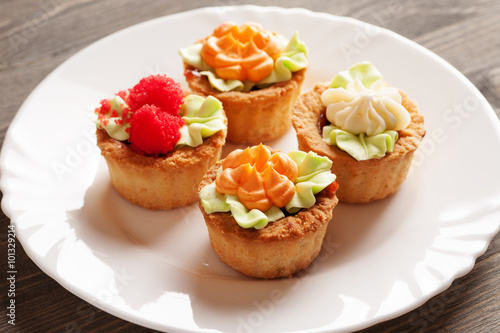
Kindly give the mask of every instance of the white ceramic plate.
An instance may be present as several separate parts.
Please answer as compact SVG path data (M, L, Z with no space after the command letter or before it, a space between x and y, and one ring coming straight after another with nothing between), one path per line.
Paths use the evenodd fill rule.
M105 311L132 322L158 330L207 332L222 331L256 332L301 331L316 332L356 330L405 313L447 288L454 279L470 271L477 257L485 251L500 225L500 177L493 177L500 169L500 128L493 111L474 86L446 62L420 46L393 33L355 20L297 9L246 6L201 9L160 18L123 30L93 44L68 60L44 80L24 103L8 131L1 155L2 207L15 226L18 238L28 254L41 269L73 293ZM134 84L142 77L159 72L166 73L183 82L182 65L177 50L206 35L224 20L261 22L265 27L290 36L297 30L309 46L311 63L304 86L306 92L317 82L329 81L334 74L358 61L371 60L391 85L404 89L419 105L426 118L427 134L415 157L410 174L398 193L382 201L365 205L340 204L335 210L320 256L310 267L291 279L267 281L245 278L221 263L211 248L202 216L195 205L167 212L152 212L130 204L119 196L111 186L105 164L95 146L94 125L84 116L86 107L95 107L99 100ZM295 135L292 128L284 137L269 144L285 151L296 149ZM235 148L228 145L225 153Z

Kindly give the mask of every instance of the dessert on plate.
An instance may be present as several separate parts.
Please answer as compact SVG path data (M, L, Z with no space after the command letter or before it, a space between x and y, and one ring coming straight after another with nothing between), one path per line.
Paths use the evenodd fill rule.
M369 61L352 65L347 71L340 72L328 83L318 83L311 91L301 95L294 107L293 125L296 131L299 149L307 151L313 151L322 156L328 157L332 162L332 172L336 173L339 184L337 195L341 202L354 203L365 203L381 199L397 191L407 175L414 153L425 135L424 118L419 111L416 103L402 90L388 85L375 67Z
M258 23L248 22L239 26L232 22L226 22L219 25L212 34L179 51L184 63L184 75L192 91L203 96L214 96L222 102L228 121L228 129L227 140L236 143L256 144L277 138L284 134L291 126L292 107L300 92L308 62L307 46L299 40L297 32L289 40L280 34L266 30Z
M130 202L151 210L164 210L191 204L197 200L197 188L206 171L220 158L222 147L225 143L227 123L221 103L215 98L210 96L206 98L195 95L185 95L179 84L169 77L158 74L143 78L133 88L119 92L111 98L102 100L99 106L89 115L96 124L97 144L107 164L112 184L120 195Z
M267 279L291 276L298 271L306 268L318 256L334 208L338 201L335 195L338 185L331 171L331 161L312 152L294 151L287 154L259 145L233 151L224 159L217 162L207 173L200 184L199 191L199 207L204 217L212 247L221 260L237 271L248 276Z

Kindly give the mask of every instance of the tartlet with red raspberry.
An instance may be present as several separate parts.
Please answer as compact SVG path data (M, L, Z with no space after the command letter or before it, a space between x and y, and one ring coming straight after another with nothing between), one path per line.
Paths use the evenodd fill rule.
M152 75L142 79L132 88L118 93L110 99L104 99L91 115L97 126L97 145L106 161L112 184L119 194L130 202L151 210L165 210L188 205L197 200L197 188L206 171L219 159L226 138L227 122L221 103L213 97L204 98L196 95L186 95L176 81L164 75Z

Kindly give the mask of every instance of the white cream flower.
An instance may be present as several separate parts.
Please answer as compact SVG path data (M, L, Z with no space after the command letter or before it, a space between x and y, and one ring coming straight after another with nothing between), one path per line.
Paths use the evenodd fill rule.
M387 130L400 130L405 128L410 124L411 120L409 113L402 105L402 100L401 96L396 88L387 87L382 79L377 80L367 89L357 77L353 82L351 82L344 88L330 88L324 91L321 97L323 104L327 106L326 115L328 120L334 125L352 134L357 135L361 133L365 133L369 136L379 134Z

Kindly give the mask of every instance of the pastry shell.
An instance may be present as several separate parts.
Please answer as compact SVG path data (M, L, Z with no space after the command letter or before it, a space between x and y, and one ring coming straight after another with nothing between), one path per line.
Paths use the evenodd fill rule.
M177 148L163 156L148 156L139 154L133 151L128 144L111 138L105 130L97 129L97 146L101 149L101 154L106 160L112 184L120 195L132 203L151 210L166 210L188 205L196 201L198 197L197 188L207 170L220 158L226 135L226 130L221 130L205 140L200 146L192 148L188 146Z
M228 129L227 140L234 143L253 145L278 138L288 131L291 126L292 111L293 105L300 94L306 68L292 74L292 78L288 81L276 83L266 88L244 92L233 91L227 92L221 92L212 88L206 76L200 75L198 69L184 63L184 74L187 82L193 93L205 96L212 95L221 101L228 120Z

